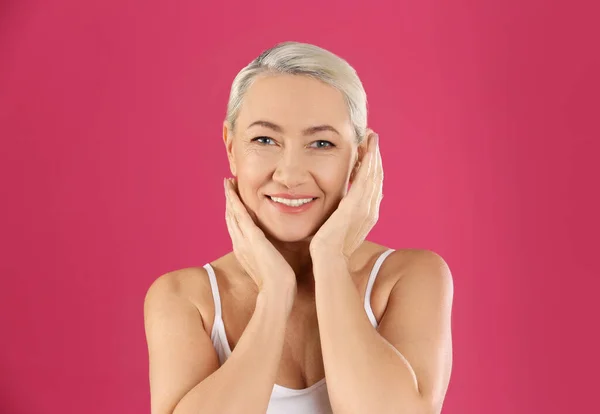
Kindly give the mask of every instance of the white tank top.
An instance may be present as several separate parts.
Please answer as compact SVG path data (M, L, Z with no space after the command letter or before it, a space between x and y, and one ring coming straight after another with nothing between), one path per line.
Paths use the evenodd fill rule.
M301 389L293 389L274 384L266 414L331 414L332 410L329 400L325 378L307 388ZM211 340L218 355L221 366L232 353L228 342L221 312L221 304L215 272L211 265L207 263L204 267L208 273L215 305L215 318L211 335ZM371 307L370 298L374 283L379 270L386 257L395 250L389 249L379 256L370 274L365 294L364 305L366 313L373 326L377 329L378 325Z

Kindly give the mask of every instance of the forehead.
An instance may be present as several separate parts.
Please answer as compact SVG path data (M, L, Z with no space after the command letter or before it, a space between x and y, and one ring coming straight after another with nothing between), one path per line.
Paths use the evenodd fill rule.
M352 128L348 111L344 98L341 92L335 88L320 81L305 76L291 75L269 75L257 78L247 91L242 103L237 122L243 129L256 120L266 120L282 126L286 130L291 129L298 130L315 125L330 124L343 134L352 134Z

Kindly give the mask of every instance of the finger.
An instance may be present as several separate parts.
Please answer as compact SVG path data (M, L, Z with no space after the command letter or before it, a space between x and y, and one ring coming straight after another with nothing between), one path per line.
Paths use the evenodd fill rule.
M254 224L254 225L258 227L258 218L256 214L252 211L247 209L241 201L239 194L238 184L236 180L232 178L232 187L235 194L240 201L240 203L242 206L244 210L250 217L250 218Z
M373 163L372 168L369 175L370 175L369 179L371 184L375 183L380 166L380 161L378 146L378 140L379 138L377 134L374 134L373 143L373 147L372 152L373 150Z
M350 190L350 192L353 188L355 193L358 193L359 197L365 196L364 190L365 191L369 174L371 173L373 166L374 157L373 144L373 134L368 138L369 140L366 153L363 157L361 164L357 173L353 184Z
M251 238L259 236L261 233L259 229L255 224L246 208L241 201L235 189L233 181L231 179L228 184L228 194L233 214L236 219L242 234L245 238Z
M364 186L361 190L361 197L366 198L366 203L364 203L365 209L368 213L371 209L371 201L376 185L376 176L379 164L379 161L377 155L377 144L378 136L374 133L369 143L369 147L371 162L368 172L363 181Z
M371 208L377 207L381 197L383 176L383 172L381 155L379 147L379 139L376 135L375 142L375 165L372 171L371 178L371 190L370 199L372 204Z
M243 236L240 229L236 219L233 214L231 206L230 198L228 192L227 185L225 182L226 202L226 214L225 216L227 228L235 248L236 247L239 246L239 242Z
M226 221L232 244L233 252L239 263L244 267L246 263L245 256L245 244L240 230L229 208L226 215Z
M372 228L378 219L381 188L380 182L381 160L378 148L378 135L373 138L374 143L373 154L374 159L372 168L367 179L366 187L363 195L366 199L363 205L363 213L359 233L362 234L367 234Z
M377 172L376 181L379 191L379 203L383 197L383 187L384 173L381 153L379 145L379 140L377 144L378 167Z
M227 212L226 215L226 223L230 238L235 250L239 245L239 229L234 221L231 216L229 212Z
M376 151L377 165L374 171L373 184L373 191L371 197L371 202L369 216L369 221L373 226L377 221L379 216L379 212L380 206L383 196L383 171L381 154L379 144L377 138L377 147Z
M383 176L382 161L380 152L379 147L379 138L380 137L376 136L375 141L375 151L374 149L375 164L370 178L371 182L371 200L375 203L377 203L382 189L382 182Z
M353 184L345 197L348 203L350 203L353 209L356 208L363 211L360 215L364 215L368 213L369 209L369 199L371 191L369 187L370 179L370 174L372 174L374 161L373 152L373 134L368 137L367 151L363 157L361 166L359 168Z

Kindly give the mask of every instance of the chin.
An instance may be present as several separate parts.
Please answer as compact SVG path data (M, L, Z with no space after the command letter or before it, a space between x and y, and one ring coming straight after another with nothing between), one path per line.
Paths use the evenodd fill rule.
M306 228L295 228L291 227L281 226L273 227L269 226L263 229L263 230L268 236L277 240L281 242L289 243L298 242L310 242L314 234L314 232Z

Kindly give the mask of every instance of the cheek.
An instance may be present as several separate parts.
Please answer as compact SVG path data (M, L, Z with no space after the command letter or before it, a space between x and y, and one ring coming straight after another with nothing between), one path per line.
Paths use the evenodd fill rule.
M257 202L256 195L259 188L264 185L265 179L268 175L269 169L269 164L264 155L253 152L245 152L236 157L236 169L239 191L244 204L251 210L255 210L257 206Z
M349 177L349 170L348 163L344 160L331 158L317 164L315 164L313 171L319 185L325 193L339 194L338 193L344 194Z
M311 186L317 185L324 193L336 196L343 196L347 191L351 168L350 162L351 154L336 154L326 155L304 154L301 161L303 165L304 173L308 173L315 181ZM240 191L247 192L256 192L257 188L263 185L277 167L281 154L269 150L255 151L247 151L241 150L236 156L236 168L240 186Z
M276 154L275 151L255 146L250 145L246 143L243 143L234 150L235 162L237 167L245 170L245 172L250 172L259 167L260 170L264 170L267 165L273 163L276 158Z
M249 154L244 154L237 163L238 179L244 182L248 187L252 187L255 189L263 185L273 171L274 163L269 158L257 153L251 153Z

